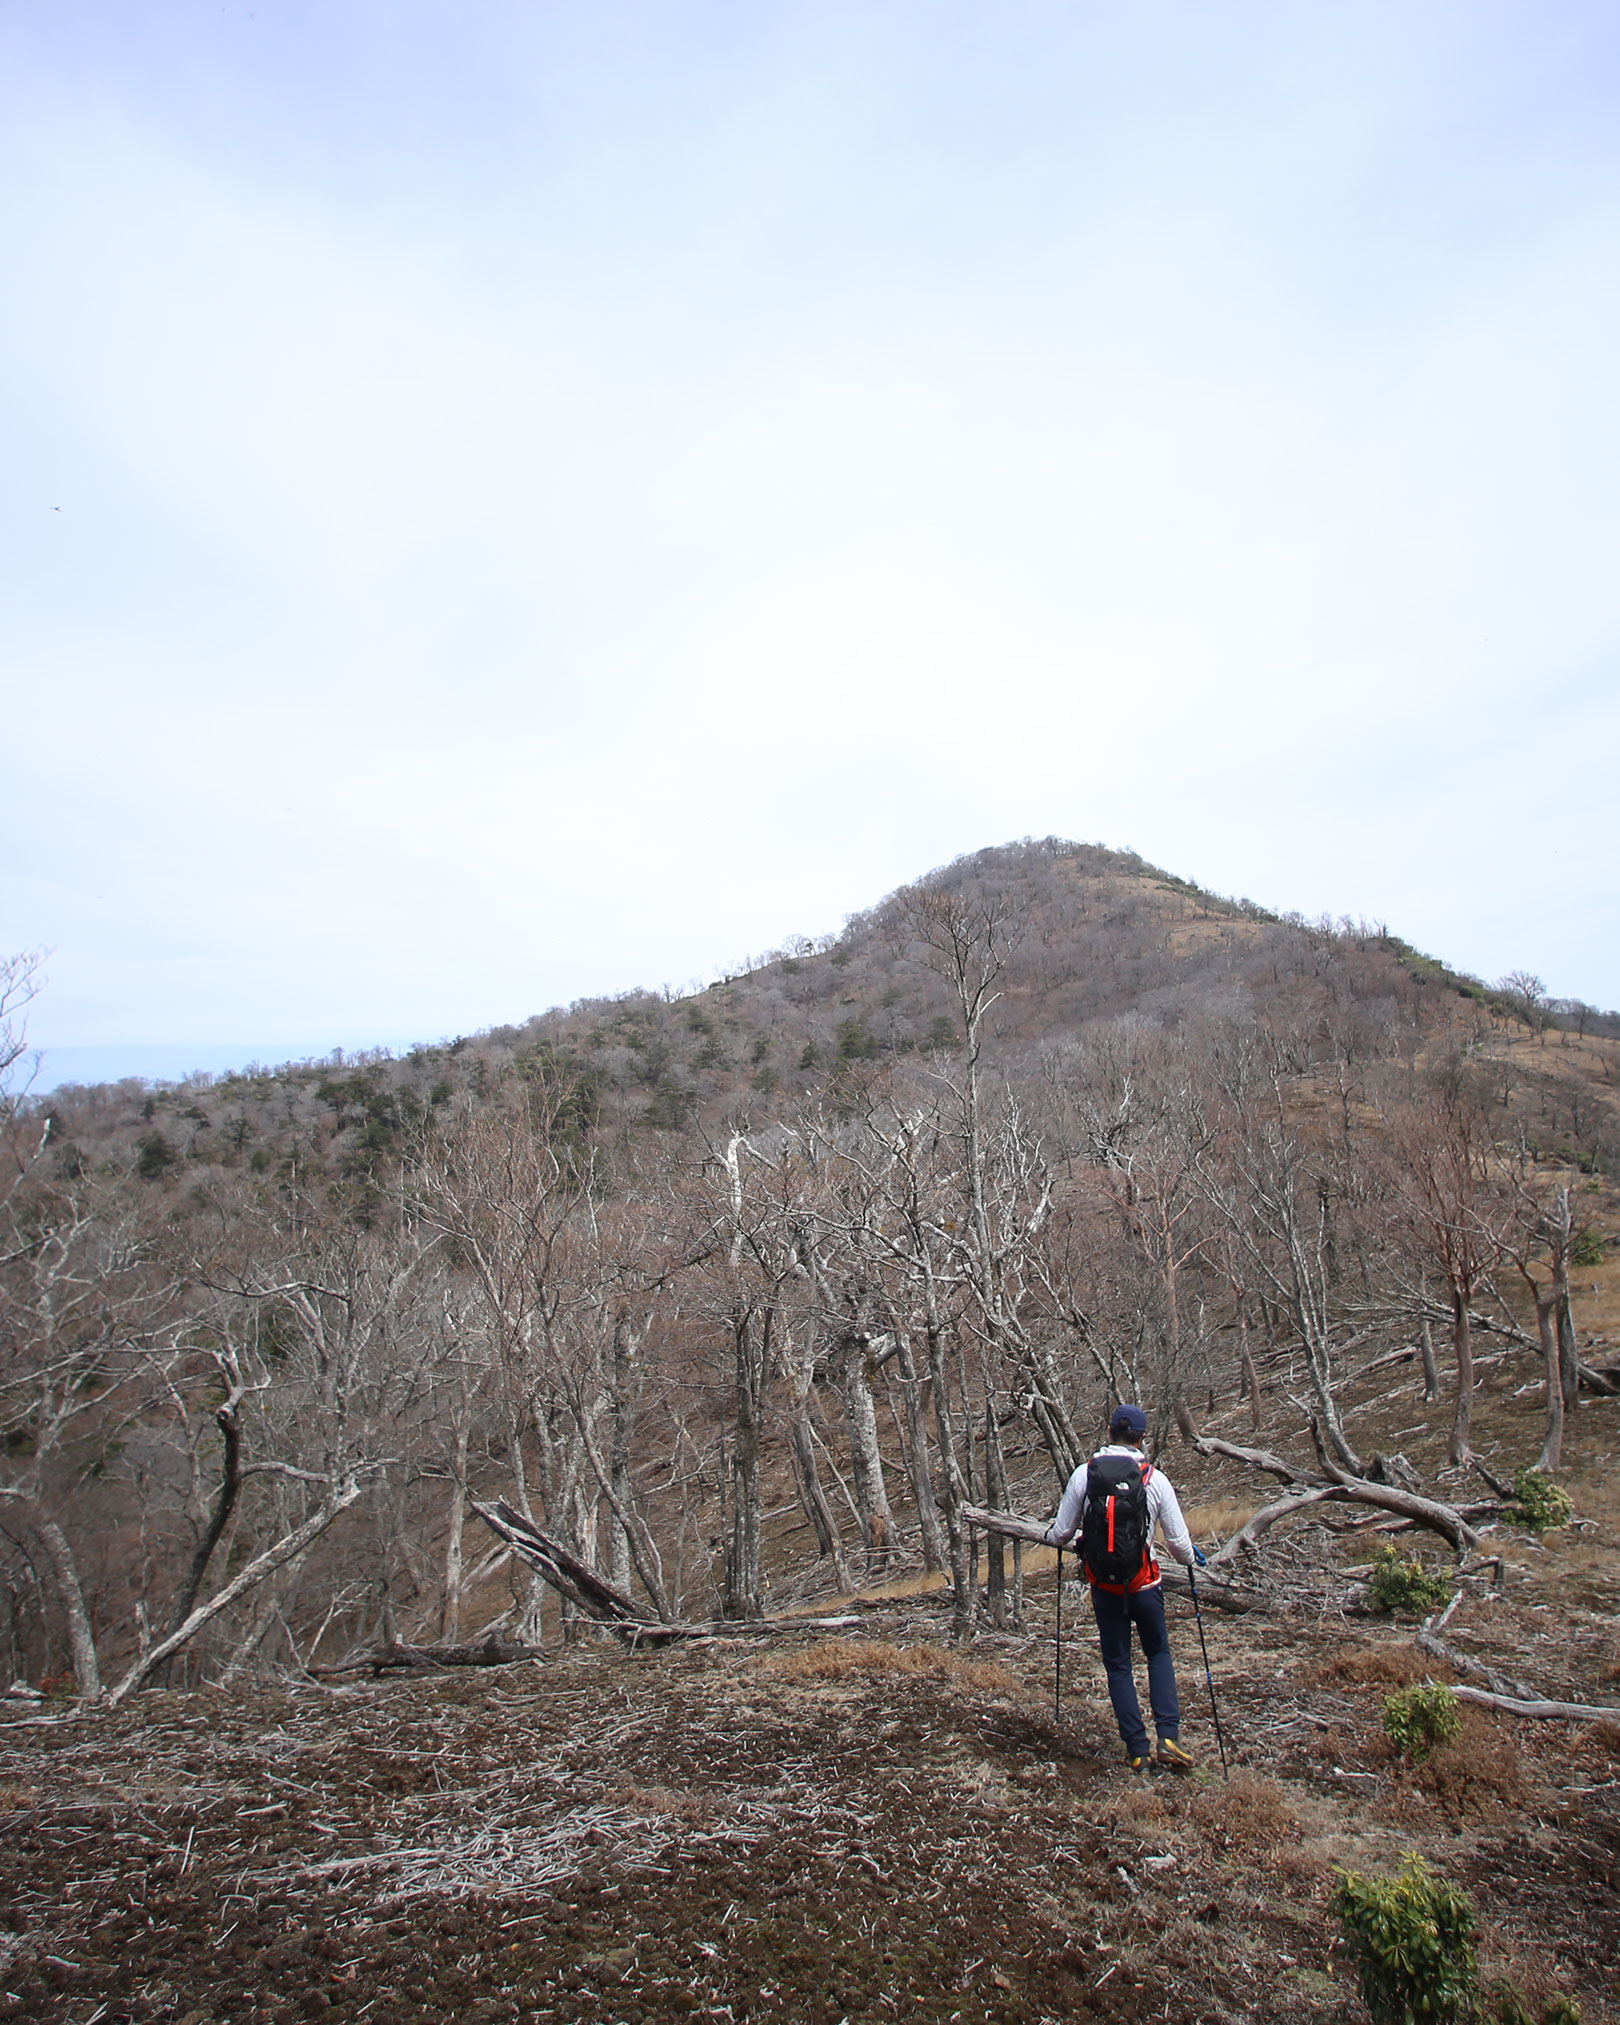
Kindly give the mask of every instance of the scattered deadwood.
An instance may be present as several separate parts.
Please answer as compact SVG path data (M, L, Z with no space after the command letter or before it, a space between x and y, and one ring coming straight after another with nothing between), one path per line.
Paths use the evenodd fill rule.
M1202 1435L1194 1437L1194 1446L1206 1456L1222 1457L1262 1470L1288 1484L1304 1487L1302 1494L1281 1501L1259 1513L1212 1558L1223 1563L1279 1521L1328 1498L1374 1506L1420 1527L1440 1533L1459 1554L1478 1545L1479 1536L1460 1511L1396 1484L1374 1482L1348 1472L1328 1457L1319 1436L1316 1443L1320 1469L1313 1474L1268 1451L1249 1448Z
M964 1503L961 1508L963 1522L970 1527L1042 1545L1047 1544L1045 1525L1022 1516ZM1197 1590L1198 1599L1224 1611L1239 1614L1258 1608L1260 1600L1252 1591L1246 1592L1223 1578L1206 1575ZM1173 1592L1190 1593L1190 1580L1187 1571L1173 1565L1161 1569L1166 1588Z
M1579 1362L1577 1366L1579 1384L1598 1396L1609 1397L1620 1396L1620 1367L1611 1367L1600 1369Z
M1620 1708L1536 1699L1521 1699L1466 1686L1458 1686L1452 1691L1461 1699L1519 1717L1587 1721L1603 1720L1620 1721Z
M1422 1651L1440 1660L1464 1676L1483 1682L1487 1689L1498 1696L1528 1702L1536 1700L1535 1691L1522 1682L1500 1673L1450 1645L1425 1625L1415 1635L1415 1642Z
M1226 1566L1246 1547L1252 1547L1263 1534L1279 1521L1326 1500L1341 1498L1344 1494L1340 1486L1327 1485L1316 1487L1278 1501L1256 1513L1210 1557L1212 1566Z

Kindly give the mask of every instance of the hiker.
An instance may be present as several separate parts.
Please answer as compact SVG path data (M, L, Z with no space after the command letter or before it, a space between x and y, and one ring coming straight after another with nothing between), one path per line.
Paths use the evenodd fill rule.
M1110 1420L1109 1443L1072 1474L1045 1540L1060 1549L1079 1537L1079 1550L1086 1569L1111 1701L1131 1771L1146 1772L1153 1763L1133 1675L1131 1637L1134 1623L1148 1670L1150 1704L1158 1739L1156 1763L1179 1772L1191 1771L1194 1761L1179 1741L1180 1706L1167 1632L1159 1564L1152 1558L1152 1536L1157 1526L1172 1556L1183 1565L1207 1566L1207 1557L1191 1540L1171 1481L1144 1459L1141 1446L1147 1425L1146 1414L1135 1404L1120 1404Z

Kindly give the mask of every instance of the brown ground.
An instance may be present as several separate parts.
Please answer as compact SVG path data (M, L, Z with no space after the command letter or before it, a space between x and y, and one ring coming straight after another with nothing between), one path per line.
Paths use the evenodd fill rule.
M894 1644L874 1638L759 1650L742 1642L648 1657L595 1649L554 1665L294 1693L151 1695L128 1713L7 1730L2 2016L34 2020L420 2019L1056 2019L1275 2020L1343 2016L1348 1980L1332 1954L1331 1865L1383 1866L1417 1845L1468 1886L1485 1912L1491 1955L1531 1986L1573 1986L1597 2020L1620 1948L1620 1728L1601 1738L1469 1711L1464 1736L1418 1777L1393 1765L1379 1736L1379 1702L1393 1680L1421 1673L1402 1634L1248 1618L1208 1626L1235 1767L1136 1783L1121 1769L1093 1664L1076 1649L1062 1723L1052 1719L1049 1645L1008 1639L963 1664L935 1646L926 1671L902 1670ZM1193 1625L1177 1627L1191 1741L1210 1747ZM1534 1633L1511 1603L1495 1605L1492 1631L1518 1645ZM913 1617L871 1626L909 1640L935 1628Z
M1170 1610L1197 1776L1134 1780L1122 1769L1095 1653L1071 1589L1062 1719L1052 1707L1052 1570L1030 1557L1026 1635L981 1638L964 1657L947 1652L940 1600L915 1593L866 1607L858 1631L725 1640L649 1655L586 1643L548 1664L275 1691L151 1693L114 1715L60 1711L0 1720L0 2018L122 2025L122 2021L481 2020L1059 2020L1270 2021L1365 2018L1333 1946L1333 1866L1385 1868L1416 1847L1472 1893L1482 1915L1487 1973L1511 1972L1531 1994L1577 1993L1587 2023L1620 2016L1620 1725L1530 1722L1468 1709L1462 1736L1417 1772L1394 1759L1381 1734L1381 1698L1398 1682L1443 1672L1411 1646L1412 1624L1342 1615L1346 1566L1368 1559L1372 1535L1311 1527L1282 1539L1257 1574L1316 1584L1312 1609L1205 1620L1233 1767L1222 1781L1193 1621L1179 1601ZM1491 1539L1510 1561L1503 1596L1475 1584L1445 1630L1454 1644L1555 1696L1619 1704L1620 1401L1584 1406L1572 1431L1566 1481L1584 1525L1541 1541L1505 1528ZM1400 1448L1443 1496L1480 1495L1441 1470L1440 1421L1415 1403L1411 1369L1396 1369L1348 1419L1363 1449ZM1535 1456L1541 1415L1533 1361L1516 1354L1482 1373L1477 1443L1499 1473ZM1183 1447L1163 1460L1216 1532L1270 1494L1251 1477L1190 1458ZM1610 1316L1615 1267L1592 1272L1582 1332ZM1298 1447L1280 1373L1264 1440ZM1229 1412L1212 1430L1249 1440L1245 1416Z

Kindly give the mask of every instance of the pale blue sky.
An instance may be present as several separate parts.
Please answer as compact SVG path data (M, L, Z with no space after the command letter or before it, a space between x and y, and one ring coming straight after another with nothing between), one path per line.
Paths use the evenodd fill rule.
M1207 884L1285 908L1369 915L1482 975L1531 967L1557 992L1620 1003L1612 778L1620 728L1620 6L486 5L0 3L0 565L7 718L0 946L54 949L31 1037L105 1071L162 1044L210 1061L435 1038L632 984L676 983L840 917L958 850L1048 831L1132 847Z

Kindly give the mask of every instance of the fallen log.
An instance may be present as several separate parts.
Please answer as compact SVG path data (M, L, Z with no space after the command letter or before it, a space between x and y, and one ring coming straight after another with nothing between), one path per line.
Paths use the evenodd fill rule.
M1227 1458L1276 1476L1284 1483L1317 1486L1325 1481L1324 1477L1296 1466L1270 1452L1229 1443L1217 1438L1199 1435L1193 1438L1193 1445L1201 1454Z
M499 1499L490 1506L469 1498L469 1508L532 1569L587 1616L609 1625L631 1643L656 1642L696 1635L699 1627L678 1625L647 1617L633 1601L562 1543Z
M1258 1592L1240 1588L1224 1577L1215 1576L1208 1569L1198 1572L1196 1599L1228 1614L1242 1614L1268 1608L1267 1600ZM1161 1563L1161 1582L1166 1593L1192 1599L1192 1571L1172 1562Z
M1318 1494L1377 1507L1442 1535L1459 1555L1479 1545L1479 1536L1458 1510L1400 1487L1355 1476L1331 1460L1313 1418L1311 1425L1322 1473L1309 1473L1268 1451L1247 1448L1212 1437L1195 1436L1194 1447L1207 1456L1228 1458L1279 1477L1284 1483L1305 1486L1312 1494L1282 1501L1255 1516L1244 1530L1252 1539L1281 1519L1318 1501ZM1223 1545L1216 1559L1227 1559L1244 1539L1242 1532Z
M396 1639L384 1644L367 1662L377 1674L391 1670L506 1665L525 1660L540 1660L545 1657L541 1648L490 1637L479 1641L448 1645L418 1646Z
M547 1583L632 1646L709 1638L775 1634L794 1630L843 1628L860 1622L858 1615L722 1620L695 1623L651 1618L639 1611L633 1601L564 1545L500 1500L488 1506L469 1498L469 1507L528 1565L534 1568Z
M1447 1539L1459 1557L1480 1545L1480 1536L1455 1508L1390 1485L1376 1484L1344 1469L1328 1453L1317 1421L1313 1414L1310 1424L1318 1459L1325 1476L1342 1489L1351 1500L1377 1506L1407 1518Z
M1613 1368L1600 1369L1578 1362L1577 1367L1579 1384L1598 1396L1605 1397L1620 1396L1620 1371Z
M1260 1536L1281 1520L1301 1510L1326 1500L1344 1498L1343 1488L1335 1485L1321 1485L1280 1500L1256 1513L1210 1557L1211 1566L1225 1565L1246 1547L1253 1546Z
M1460 1699L1520 1717L1585 1721L1607 1720L1620 1722L1620 1708L1536 1699L1530 1700L1506 1696L1467 1686L1459 1686L1451 1691Z
M1339 1479L1339 1487L1350 1500L1384 1508L1446 1538L1459 1556L1478 1547L1481 1537L1455 1509L1410 1492L1371 1483L1344 1473Z
M1045 1525L1017 1515L965 1503L960 1507L963 1522L970 1527L1041 1545L1048 1545ZM1199 1599L1228 1612L1240 1614L1256 1608L1260 1600L1254 1593L1242 1591L1223 1578L1206 1576L1198 1588ZM1162 1579L1172 1592L1190 1593L1188 1572L1173 1563L1161 1564Z
M969 1526L1040 1545L1047 1545L1047 1527L1040 1522L1027 1519L1022 1516L964 1503L960 1508L963 1521Z
M1525 1684L1487 1667L1481 1662L1451 1646L1425 1625L1415 1635L1415 1642L1420 1649L1441 1661L1463 1675L1483 1682L1487 1689L1498 1696L1528 1702L1536 1700L1535 1692Z

